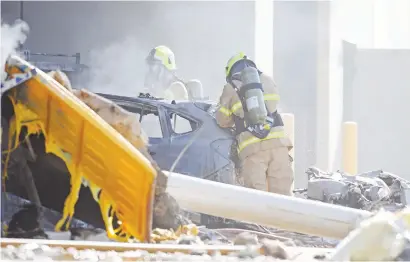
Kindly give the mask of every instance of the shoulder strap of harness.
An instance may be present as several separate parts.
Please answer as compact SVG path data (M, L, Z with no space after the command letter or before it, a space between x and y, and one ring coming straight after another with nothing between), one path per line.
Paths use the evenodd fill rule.
M272 128L279 126L283 126L283 121L280 114L276 111L270 113L265 101L265 106L268 114L267 120L269 127L268 129L259 130L255 127L249 126L246 125L245 119L233 114L233 118L235 125L236 136L243 132L248 131L252 133L256 137L262 139L266 137L270 132ZM243 101L244 95L245 90L239 90L237 86L232 81L228 81L237 93L240 101L242 105L242 109L246 112L247 110L245 101ZM263 73L258 70L259 74ZM264 92L263 87L261 92Z

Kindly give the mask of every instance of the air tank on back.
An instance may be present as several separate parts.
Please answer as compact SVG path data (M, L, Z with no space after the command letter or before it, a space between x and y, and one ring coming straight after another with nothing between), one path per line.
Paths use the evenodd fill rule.
M245 112L245 119L249 125L264 124L267 117L267 110L265 105L261 82L259 77L259 73L257 69L253 67L245 67L241 72L241 80L242 84L241 89L244 88L255 87L245 91L244 96L243 102L245 103L248 110L248 113Z
M202 84L199 80L195 79L192 79L185 82L185 85L188 92L189 99L192 100L199 100L203 98L203 89Z

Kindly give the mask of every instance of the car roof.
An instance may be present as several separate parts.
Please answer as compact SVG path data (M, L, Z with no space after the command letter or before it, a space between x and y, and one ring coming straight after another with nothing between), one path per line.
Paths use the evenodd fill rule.
M121 100L129 102L135 102L153 104L175 105L188 104L201 103L211 105L216 105L215 101L209 100L197 100L193 101L189 100L167 100L162 98L148 97L133 97L103 93L95 93L97 94L111 100Z
M132 103L141 103L154 106L162 105L169 108L178 109L188 109L189 110L195 108L200 109L203 111L207 111L211 107L216 105L215 101L209 100L199 100L195 101L185 100L167 100L159 98L152 97L141 97L141 95L138 97L132 97L102 93L95 93L115 102Z

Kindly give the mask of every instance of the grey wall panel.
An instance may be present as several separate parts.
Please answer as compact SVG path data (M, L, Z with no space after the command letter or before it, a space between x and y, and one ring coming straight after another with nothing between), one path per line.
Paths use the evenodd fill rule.
M408 160L408 150L410 147L410 139L409 135L410 127L410 122L408 116L408 112L410 112L410 77L409 73L410 63L410 50L368 50L358 49L355 59L355 76L353 82L353 86L354 98L351 104L345 104L345 106L353 106L353 120L358 122L358 138L359 142L358 155L358 165L359 172L380 169L391 172L410 180L410 163Z
M307 179L303 171L310 165L315 164L315 146L316 114L315 110L316 90L316 61L317 57L316 53L317 39L317 6L319 3L311 1L275 1L274 12L274 72L275 80L279 88L281 99L280 105L285 112L289 112L295 114L295 142L296 146L295 157L296 187L300 187L305 186Z

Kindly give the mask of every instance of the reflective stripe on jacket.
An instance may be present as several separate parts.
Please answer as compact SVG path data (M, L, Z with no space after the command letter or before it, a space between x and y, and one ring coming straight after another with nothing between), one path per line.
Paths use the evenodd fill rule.
M290 140L285 135L283 126L279 126L272 129L269 135L263 139L259 139L254 136L248 131L243 132L237 135L239 157L243 159L249 155L262 150L267 150L273 148L286 146L290 150L293 146ZM228 82L224 87L219 103L221 105L216 113L217 124L224 128L234 127L234 115L243 119L244 115L241 102L235 90ZM272 78L262 73L260 76L264 91L264 99L269 112L275 112L280 98L277 92L276 86Z

